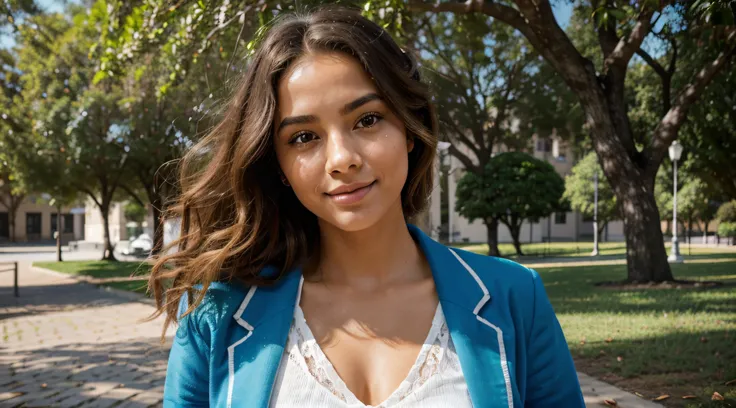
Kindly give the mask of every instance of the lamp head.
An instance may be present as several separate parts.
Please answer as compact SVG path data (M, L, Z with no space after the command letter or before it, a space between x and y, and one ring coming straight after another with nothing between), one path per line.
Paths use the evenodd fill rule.
M683 149L682 145L676 140L674 141L673 141L669 148L669 155L671 160L674 161L678 161L680 160Z

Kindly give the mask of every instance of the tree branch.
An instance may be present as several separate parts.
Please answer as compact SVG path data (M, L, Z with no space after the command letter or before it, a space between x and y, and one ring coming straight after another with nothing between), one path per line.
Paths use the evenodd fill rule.
M610 67L615 66L625 69L635 52L640 49L643 41L649 33L651 29L651 18L655 10L647 7L641 11L633 28L630 34L626 37L621 38L613 51L605 59L603 65L603 75L607 72Z
M454 145L450 145L449 150L450 154L458 159L468 171L471 171L477 174L481 174L478 168L472 161L468 156L463 153Z
M78 185L77 188L81 191L87 194L94 202L98 207L98 208L102 209L102 206L100 202L97 198L95 194L89 189L85 187L81 186Z
M652 143L644 152L648 159L648 173L656 172L666 153L667 149L675 139L680 128L684 122L689 108L695 103L707 86L713 79L732 58L736 52L736 44L732 44L736 38L736 30L728 36L726 42L728 48L720 53L717 58L701 69L691 82L682 89L672 106L659 123L653 133ZM648 175L653 177L653 173Z
M124 184L120 184L120 188L121 188L142 207L145 207L146 204L143 201L128 185L123 183Z
M659 76L663 78L669 75L668 71L657 61L653 58L645 51L643 49L639 48L636 52Z

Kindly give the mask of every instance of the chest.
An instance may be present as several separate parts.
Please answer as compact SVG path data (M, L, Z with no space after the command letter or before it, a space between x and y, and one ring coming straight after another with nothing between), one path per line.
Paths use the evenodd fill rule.
M299 330L308 332L307 337L314 340L312 344L324 358L323 362L331 367L350 392L362 402L369 405L376 405L385 400L403 383L437 337L440 322L438 318L438 299L430 288L415 288L411 290L363 295L356 294L326 293L322 290L306 285L295 318ZM313 364L314 357L308 354L305 361Z

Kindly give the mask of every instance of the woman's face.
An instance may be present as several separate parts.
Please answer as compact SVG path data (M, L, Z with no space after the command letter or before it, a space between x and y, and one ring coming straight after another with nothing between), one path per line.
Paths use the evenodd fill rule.
M406 180L408 171L408 153L413 147L413 142L407 140L405 126L381 99L373 82L358 62L351 57L336 53L320 53L303 56L287 71L278 84L277 95L279 108L274 121L276 154L282 171L301 203L321 220L345 231L357 231L371 227L391 211L401 212L401 192Z

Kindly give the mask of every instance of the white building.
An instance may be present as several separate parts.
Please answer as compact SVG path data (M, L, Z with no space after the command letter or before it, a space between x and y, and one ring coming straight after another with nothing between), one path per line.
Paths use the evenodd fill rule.
M115 202L110 205L108 224L109 222L110 240L114 246L121 241L127 241L130 237L130 231L133 229L141 229L132 224L126 219L124 209L126 202ZM85 237L84 242L92 244L100 244L104 243L104 225L102 215L98 206L90 199L86 202L85 209ZM142 224L142 232L149 235L149 237L153 237L153 217L150 205L147 206L148 212L146 219Z
M574 212L554 214L536 223L524 222L519 236L522 243L554 241L593 241L593 219L585 219L580 213ZM483 243L487 242L487 228L479 219L472 222L455 212L455 195L457 184L465 171L462 164L454 157L447 155L446 159L450 169L448 180L449 223L448 228L452 242L460 242ZM534 138L533 156L549 162L563 178L570 172L575 163L572 150L560 139L554 136L549 138ZM431 198L430 211L430 230L436 240L439 236L439 229L442 225L441 216L441 193L439 171L439 162L437 162L436 170L435 185ZM600 237L601 241L624 241L623 221L612 221ZM511 234L505 225L499 223L498 236L498 243L512 242ZM467 152L466 147L459 144L456 146L477 163L477 160L472 153ZM503 146L499 146L495 152L507 151Z

